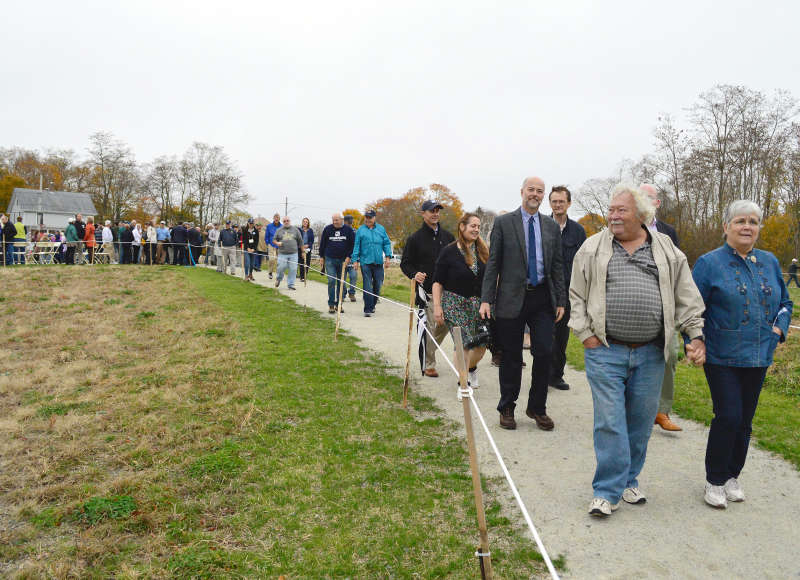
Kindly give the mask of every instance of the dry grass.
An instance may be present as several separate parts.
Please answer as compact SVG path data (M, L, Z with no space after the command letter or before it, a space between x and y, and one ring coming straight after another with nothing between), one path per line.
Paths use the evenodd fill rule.
M247 417L249 384L241 379L242 359L237 348L236 329L220 311L192 293L185 280L168 269L96 267L89 277L84 268L47 268L1 269L0 311L8 322L2 334L3 368L0 381L0 575L26 577L81 577L134 549L133 561L155 557L164 549L169 513L162 504L177 501L187 492L187 481L170 476L180 464L239 428L230 417ZM86 527L76 519L87 499L123 496L140 497L135 513L123 521L110 520ZM220 517L212 505L209 509L209 520Z

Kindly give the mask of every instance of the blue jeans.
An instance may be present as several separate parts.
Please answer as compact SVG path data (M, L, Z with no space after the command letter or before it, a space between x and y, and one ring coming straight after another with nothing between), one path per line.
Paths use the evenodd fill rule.
M351 265L347 266L346 273L345 281L349 284L347 287L347 293L351 296L355 296L358 275L356 269Z
M14 247L12 242L5 242L5 266L12 266L14 262Z
M364 304L364 312L375 312L376 297L369 294L371 293L379 296L384 278L384 271L383 264L367 264L361 263L361 270L364 294L363 296Z
M254 252L244 251L244 268L246 277L251 275L256 263L258 255Z
M704 369L712 398L714 415L709 432L705 461L707 481L713 485L723 485L730 478L737 478L743 468L748 450L752 429L752 422L767 369L767 367L735 367L723 366L706 363Z
M601 346L591 349L585 349L585 366L592 393L594 408L594 426L593 437L597 466L593 481L594 496L606 499L613 504L618 502L625 488L638 486L637 478L644 465L649 438L652 430L659 402L665 362L662 345L657 342L634 349L613 343L609 347Z
M331 258L325 257L325 272L328 277L328 307L334 307L338 306L338 300L340 292L341 282L340 276L342 275L342 266L344 262L344 258Z
M297 270L297 253L289 254L284 254L278 253L277 264L277 271L276 284L279 284L283 277L284 271L288 269L288 274L287 281L288 287L292 288L295 286L295 282Z

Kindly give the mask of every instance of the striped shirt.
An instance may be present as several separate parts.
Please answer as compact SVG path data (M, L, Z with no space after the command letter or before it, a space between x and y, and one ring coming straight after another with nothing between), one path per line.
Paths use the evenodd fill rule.
M642 343L654 340L663 333L663 309L659 285L659 276L648 235L647 239L631 256L617 240L612 242L613 254L608 265L606 284L606 335L620 341L634 343Z

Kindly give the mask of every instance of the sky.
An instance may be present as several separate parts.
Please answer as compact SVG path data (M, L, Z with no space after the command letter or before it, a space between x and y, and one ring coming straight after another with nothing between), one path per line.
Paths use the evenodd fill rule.
M107 130L128 144L142 163L161 155L181 155L195 140L223 147L243 172L253 214L270 215L288 202L290 216L327 220L333 211L364 206L381 197L399 195L414 187L440 182L453 189L468 210L480 205L498 211L517 208L521 181L528 175L540 175L548 186L565 183L575 189L589 178L611 176L620 162L653 151L652 131L662 111L680 119L699 94L718 84L739 84L770 94L781 88L800 98L796 24L800 19L800 4L793 2L537 2L411 1L401 2L181 2L139 0L135 2L15 2L4 5L0 49L0 147L71 148L84 157L90 133ZM581 214L574 203L570 215Z

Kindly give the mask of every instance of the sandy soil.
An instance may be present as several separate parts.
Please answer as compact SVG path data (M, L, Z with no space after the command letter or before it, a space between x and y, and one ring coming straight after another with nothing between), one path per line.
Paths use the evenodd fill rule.
M623 503L610 519L591 518L586 511L592 496L591 481L595 465L592 443L592 401L585 374L569 369L565 378L573 387L568 391L549 390L548 413L557 424L553 432L540 431L524 414L526 391L520 396L517 431L500 430L496 408L499 392L498 374L487 355L479 366L480 387L475 397L550 556L566 555L566 578L800 578L800 475L790 463L752 446L741 481L748 497L744 503L730 505L727 510L716 510L703 503L704 466L703 461L708 429L702 425L675 417L684 430L674 435L656 428L650 441L648 457L639 485L649 500L643 506ZM408 312L382 299L373 318L363 317L360 295L357 303L346 302L341 327L361 339L364 345L381 353L402 370L405 361ZM443 361L438 366L440 378L422 378L416 359L411 366L417 390L433 398L448 417L463 424L463 411L456 395L456 378ZM306 288L298 279L296 292L287 291L284 280L281 290L299 303L327 314L327 292L324 285L310 281ZM475 420L482 473L492 476L503 476L484 434ZM505 503L508 514L522 520L510 490ZM265 273L256 273L257 283L273 285ZM530 380L530 354L525 354L528 364L523 382ZM452 353L452 341L448 337L443 348Z

